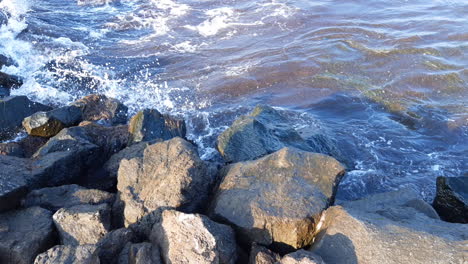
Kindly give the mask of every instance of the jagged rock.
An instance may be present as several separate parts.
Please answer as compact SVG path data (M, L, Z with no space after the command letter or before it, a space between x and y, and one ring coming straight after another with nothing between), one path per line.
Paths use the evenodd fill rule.
M82 245L78 246L62 245L57 245L36 257L34 264L100 264L99 258L97 252L95 245Z
M32 263L37 254L46 250L55 244L56 236L52 220L52 212L38 207L29 208L0 214L0 263L28 264Z
M217 223L202 215L194 214L187 214L173 210L167 210L162 213L162 217L161 221L155 224L152 231L151 238L152 242L159 245L165 263L235 263L237 258L235 237L234 232L229 226Z
M136 244L128 243L122 251L119 256L118 264L162 264L163 262L161 261L160 252L158 248L152 244L147 242L145 242Z
M30 158L39 148L47 142L47 139L40 137L28 136L16 142L0 143L0 155L6 155L10 156Z
M162 209L171 208L177 208L186 212L192 212L200 208L206 201L213 183L213 178L206 165L199 157L195 146L180 138L174 138L167 141L156 143L145 148L143 157L136 157L129 160L122 159L118 173L118 187L120 199L124 204L124 217L126 227L135 223L139 224L131 226L140 234L148 234L154 222Z
M218 137L217 147L219 152L227 162L236 162L256 159L279 150L284 147L293 147L307 151L322 153L331 155L336 153L337 151L330 141L323 135L315 135L316 138L312 137L306 141L289 123L290 123L280 112L268 106L261 105L256 107L250 115L242 116L235 121L231 126Z
M350 202L344 202L339 206L334 206L326 210L321 232L313 246L312 251L321 256L326 263L349 263L353 264L362 263L378 264L395 263L405 263L409 261L414 264L425 263L463 263L466 259L466 255L468 235L468 225L448 223L433 217L433 213L428 213L427 207L415 206L410 201L418 199L418 195L413 191L405 189L399 191L374 195L361 200Z
M149 141L157 139L167 140L176 137L180 137L184 138L186 134L186 126L183 120L176 119L172 117L167 115L163 115L155 109L146 109L139 112L131 118L129 125L129 131L131 134L131 142Z
M131 242L135 239L134 233L130 229L123 228L114 230L104 236L97 244L99 257L102 264L112 263L116 263L117 257L126 245Z
M68 208L63 208L59 210L53 215L53 219L59 233L62 244L76 246L76 245L91 244L95 244L110 231L110 207L106 204L100 204L98 205L78 205Z
M0 175L0 212L15 208L19 206L21 198L27 193L28 189L28 180L30 177L30 172L28 168L29 164L27 160L15 157L7 156L0 155L0 168L1 166Z
M20 77L12 75L7 74L3 72L0 72L0 86L10 89L12 88L16 88L20 87L23 83L22 79Z
M253 243L251 249L249 259L249 264L274 264L280 261L281 259L280 255L274 252L273 252L266 248L255 243Z
M82 117L81 109L76 106L67 106L59 108L46 112L37 112L30 116L25 118L22 123L28 134L33 136L46 137L51 137L57 134L64 128L76 125L81 121Z
M442 219L449 222L460 223L468 223L468 177L437 177L437 191L435 199L433 205L436 210L439 214Z
M279 263L280 264L325 264L325 263L321 257L311 252L304 250L298 250L298 251L288 254L283 257Z
M17 142L10 142L6 143L0 143L0 155L4 155L16 157L24 157L24 153L23 149L19 143Z
M29 193L23 201L23 206L28 207L35 206L39 206L55 212L61 208L68 208L76 205L85 204L89 204L93 205L105 203L112 204L114 200L114 194L99 190L89 189L74 184L72 185L67 185L56 187L52 187L35 190Z
M215 220L226 221L234 226L244 244L249 245L253 242L272 247L280 253L285 253L311 244L322 212L333 202L337 186L344 172L344 167L333 158L322 154L307 152L292 148L284 148L259 160L236 163L224 169L224 178L216 193L211 211Z
M90 121L98 121L102 120L108 122L113 125L118 124L125 124L127 120L127 114L128 108L116 99L112 98L109 98L104 95L93 94L85 97L77 101L72 104L82 109L83 120Z
M29 116L39 111L47 111L51 109L51 108L42 104L30 101L26 96L13 96L0 99L0 141L11 136L18 131L21 127L21 123L25 117Z

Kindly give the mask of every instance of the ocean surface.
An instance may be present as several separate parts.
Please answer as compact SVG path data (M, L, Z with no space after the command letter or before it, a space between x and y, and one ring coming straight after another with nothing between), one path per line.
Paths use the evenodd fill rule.
M457 176L467 174L468 165L468 0L346 0L310 1L304 0L238 0L234 1L204 0L0 0L0 53L10 57L17 63L0 70L25 77L25 84L11 95L26 95L35 100L56 106L64 105L90 93L102 93L122 100L133 113L143 108L156 108L162 112L184 117L188 126L189 138L197 143L203 160L217 160L219 156L215 149L215 138L240 115L248 113L257 103L270 104L283 112L304 135L322 133L330 137L347 160L348 173L340 185L339 199L354 199L370 194L407 187L415 188L428 202L434 198L436 176Z

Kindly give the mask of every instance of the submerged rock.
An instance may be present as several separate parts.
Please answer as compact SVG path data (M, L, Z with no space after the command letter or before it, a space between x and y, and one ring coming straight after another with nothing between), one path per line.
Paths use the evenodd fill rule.
M161 264L163 263L160 256L160 252L157 246L147 242L145 242L136 244L128 243L119 255L118 264Z
M97 249L95 245L81 245L77 246L63 245L57 245L36 257L34 264L100 264L99 258L97 253Z
M81 121L82 117L81 109L76 106L66 106L46 112L38 112L30 116L25 118L22 123L28 134L33 136L46 137L51 137L57 134L64 128L76 125Z
M468 177L437 177L437 191L435 199L433 205L436 210L439 214L442 219L449 222L460 223L468 223Z
M82 111L83 120L88 121L104 121L109 123L113 125L118 124L125 124L127 120L127 114L128 108L123 104L116 99L107 97L105 95L93 94L85 97L73 103L72 105L79 107Z

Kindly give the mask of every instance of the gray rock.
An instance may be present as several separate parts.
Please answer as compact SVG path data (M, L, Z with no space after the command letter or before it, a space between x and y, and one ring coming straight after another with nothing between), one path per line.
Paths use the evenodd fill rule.
M274 153L254 161L236 163L226 168L224 172L225 176L215 196L211 212L215 220L226 221L234 226L244 244L249 245L253 242L272 247L280 253L284 253L310 245L316 232L316 227L323 211L333 202L337 186L344 172L344 167L333 158L322 154L307 152L291 148L284 148Z
M17 264L29 264L33 262L37 254L46 250L55 244L56 236L52 220L52 212L38 207L29 208L0 214L0 263Z
M136 244L128 243L122 251L119 256L118 264L161 264L163 263L160 256L160 252L158 248L152 244L147 242L145 242Z
M249 264L274 264L280 261L281 259L280 255L274 252L273 252L266 248L255 243L253 243L251 249L249 259Z
M35 206L39 206L55 212L61 208L68 208L76 205L85 204L89 204L93 205L105 203L112 204L114 200L114 194L99 190L89 189L74 184L72 185L67 185L56 187L52 187L35 190L29 193L23 201L23 206L28 207Z
M0 175L0 212L15 208L19 206L21 198L27 193L29 185L28 180L31 176L30 170L28 168L30 163L25 159L15 157L7 156L0 155L0 168L1 166Z
M106 204L101 204L99 205L79 205L68 208L63 208L59 210L53 215L53 219L59 233L62 244L76 246L76 245L91 244L95 244L109 232L110 228L110 207Z
M176 137L180 137L184 138L186 134L186 126L184 121L172 117L167 115L163 115L155 109L146 109L139 112L131 118L129 125L129 131L132 135L131 140L133 142L148 141L158 139L167 140Z
M165 263L235 263L237 257L234 231L228 226L217 223L202 215L194 214L187 214L173 210L167 210L162 213L162 217L161 221L155 224L151 236L152 243L159 245Z
M6 155L10 156L30 158L35 152L47 142L47 139L40 137L31 136L27 136L19 141L15 142L0 143L0 155Z
M127 114L128 108L116 99L107 97L105 95L93 94L85 97L73 103L72 105L78 106L82 111L83 120L90 121L104 121L109 123L113 125L118 124L125 124L127 120Z
M118 173L118 182L119 198L124 204L124 210L125 226L137 223L139 224L131 226L140 234L148 234L162 209L171 208L178 208L187 212L193 212L206 203L211 188L213 184L213 178L209 173L206 165L199 157L195 146L180 138L175 138L170 140L150 145L144 150L143 157L138 157L128 160L122 159Z
M435 199L433 203L434 208L436 209L442 219L449 222L460 223L468 223L468 177L437 177L437 191Z
M134 241L135 237L132 230L124 228L114 230L105 235L96 245L98 249L99 258L102 264L106 264L117 263L118 255L127 244Z
M321 227L321 232L312 248L313 252L321 256L326 263L374 263L378 264L395 263L441 263L464 263L467 259L468 226L461 224L452 224L433 218L431 213L407 203L412 200L418 199L418 195L412 191L406 189L399 191L374 195L361 200L343 203L339 206L333 206L326 211Z
M304 250L298 250L298 251L288 254L283 257L279 263L282 264L325 264L325 263L321 257L311 252Z
M99 258L97 252L95 245L82 245L78 246L62 245L58 245L37 256L33 264L100 264Z
M82 120L82 116L81 109L76 106L71 105L59 108L46 112L37 112L30 116L25 118L22 123L28 134L30 135L42 137L51 137L57 134L64 128L76 125Z

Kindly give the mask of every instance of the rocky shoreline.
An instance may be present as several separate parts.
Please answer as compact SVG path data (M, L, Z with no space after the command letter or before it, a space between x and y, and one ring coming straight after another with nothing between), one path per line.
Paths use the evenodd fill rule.
M89 95L67 106L55 108L31 101L25 96L9 96L9 91L0 101L0 138L5 141L23 129L29 134L20 140L0 144L0 263L120 263L289 263L468 263L468 177L438 178L437 193L433 206L422 200L410 189L374 195L357 201L335 201L337 187L346 170L346 158L324 135L305 141L295 129L284 125L288 119L272 107L259 105L250 114L239 118L218 137L217 147L225 162L215 163L200 159L195 145L186 139L185 121L163 114L154 109L143 109L127 121L127 107L117 100L103 95ZM0 85L5 91L20 84L17 77L9 77L2 73Z

